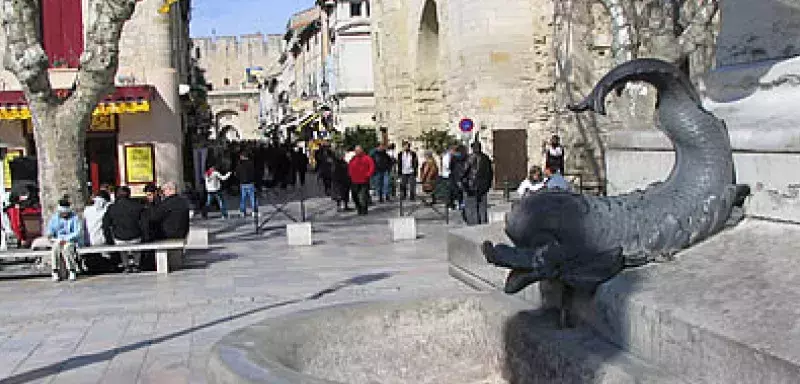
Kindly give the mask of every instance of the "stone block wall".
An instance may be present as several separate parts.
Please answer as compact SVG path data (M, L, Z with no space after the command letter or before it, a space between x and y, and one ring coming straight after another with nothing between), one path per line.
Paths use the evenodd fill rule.
M251 34L240 36L202 37L191 39L194 45L193 56L198 62L198 66L206 71L205 76L207 81L212 84L215 90L230 90L242 88L242 84L246 82L246 68L260 66L266 71L275 66L281 53L281 35L273 35ZM246 87L253 88L256 84L247 84ZM225 79L229 81L225 86Z
M391 140L396 141L413 137L430 128L446 129L454 134L458 132L457 123L461 118L468 117L489 130L508 129L528 129L529 163L540 163L541 142L546 136L554 110L552 102L554 61L550 46L552 39L552 2L548 0L537 1L521 0L490 2L475 0L429 0L395 1L377 0L374 4L374 32L377 121L379 126L387 127ZM491 133L487 132L481 134L485 149L492 150Z

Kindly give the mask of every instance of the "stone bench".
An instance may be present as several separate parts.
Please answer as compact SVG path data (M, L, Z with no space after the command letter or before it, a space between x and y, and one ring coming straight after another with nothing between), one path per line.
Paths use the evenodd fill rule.
M156 271L164 274L169 273L170 269L179 268L182 264L183 253L187 247L187 242L183 239L175 239L173 240L165 240L146 243L127 245L110 245L100 246L82 247L78 249L78 255L89 254L120 252L132 252L155 251ZM49 251L44 252L49 255Z
M0 259L12 259L10 260L19 259L24 259L44 257L50 255L50 250L42 250L20 249L11 250L0 252Z
M187 248L187 240L164 240L162 241L128 245L109 245L85 247L81 247L77 249L78 255L134 251L134 252L151 251L155 251L156 267L157 273L169 273L170 269L179 268L182 264L183 253ZM41 250L21 249L19 250L11 250L0 252L0 259L20 259L39 258L50 257L51 250Z

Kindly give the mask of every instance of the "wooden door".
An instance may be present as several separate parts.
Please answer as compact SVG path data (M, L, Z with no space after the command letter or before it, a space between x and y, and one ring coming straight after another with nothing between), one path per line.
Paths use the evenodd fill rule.
M510 129L508 130L497 130L493 131L493 154L495 181L495 188L500 189L504 188L505 183L508 182L511 187L515 187L523 180L527 177L527 166L528 162L527 149L527 132L523 129Z
M86 143L86 147L89 176L89 180L91 183L91 193L98 193L99 187L104 184L114 185L118 185L117 146L116 134L89 134Z

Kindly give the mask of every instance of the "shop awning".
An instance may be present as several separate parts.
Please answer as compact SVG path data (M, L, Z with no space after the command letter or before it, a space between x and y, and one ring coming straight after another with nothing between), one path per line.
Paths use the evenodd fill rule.
M314 113L307 116L303 119L301 121L298 125L296 129L297 132L301 132L303 128L307 126L319 118L319 113Z
M154 87L147 85L140 86L129 86L117 87L114 92L101 100L93 113L94 116L98 116L118 114L144 113L150 111L150 106L154 91ZM27 102L22 91L0 91L0 120L27 120L31 117ZM70 90L64 89L59 89L54 91L58 96L63 98L69 96Z

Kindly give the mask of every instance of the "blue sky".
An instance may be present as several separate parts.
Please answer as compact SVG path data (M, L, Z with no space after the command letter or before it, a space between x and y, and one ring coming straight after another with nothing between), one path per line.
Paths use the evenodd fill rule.
M273 33L284 33L289 16L297 11L308 8L314 4L314 0L192 0L192 8L191 35L195 37L204 36L211 36L214 30L217 36L228 35L238 35L259 32L266 34Z

